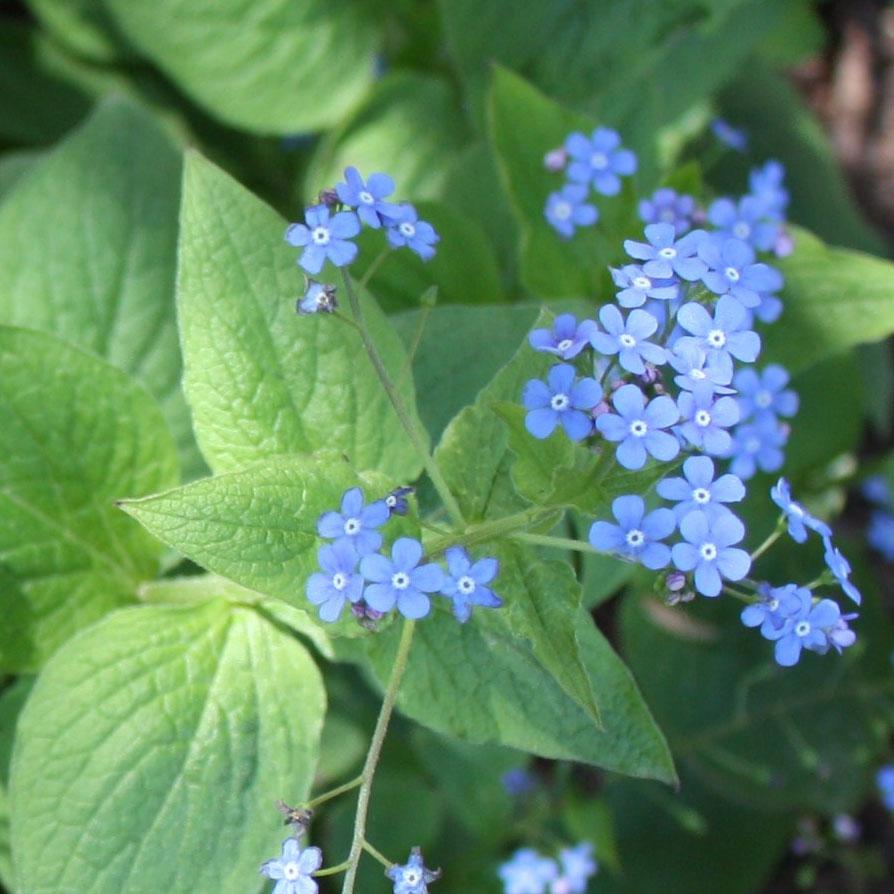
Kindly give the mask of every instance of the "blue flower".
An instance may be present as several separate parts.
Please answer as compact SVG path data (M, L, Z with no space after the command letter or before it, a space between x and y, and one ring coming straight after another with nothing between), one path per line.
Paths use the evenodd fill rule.
M305 247L298 264L310 274L318 274L327 259L336 267L343 267L354 261L358 250L356 245L348 240L360 232L360 224L354 212L345 211L337 213L330 219L330 209L324 205L316 205L305 210L305 224L296 223L289 226L285 236L287 242L296 247Z
M730 295L748 309L760 306L762 294L778 291L783 285L782 276L777 270L764 263L755 263L754 250L747 243L735 238L706 238L701 241L698 248L698 255L708 268L701 278L706 287L718 295Z
M733 442L729 454L732 458L730 469L732 473L745 480L752 478L759 469L764 472L776 472L782 467L784 460L782 448L787 440L787 429L771 419L763 419L752 423L738 425L733 434Z
M768 219L761 202L752 196L744 196L737 202L725 197L714 200L708 211L708 220L720 231L730 236L748 243L761 251L769 251L773 249L778 240L782 228L778 221Z
M307 597L312 604L319 606L319 615L322 621L333 622L340 616L346 600L354 604L362 598L364 580L356 571L359 558L349 538L343 537L333 544L321 546L318 555L318 562L324 573L317 572L311 575L307 582L306 589Z
M384 501L391 515L406 515L408 511L408 502L407 497L413 493L414 488L410 486L400 486L392 491L385 497Z
M679 286L674 279L655 279L646 275L641 266L635 265L626 265L621 268L609 268L615 285L621 289L616 296L619 304L624 308L639 307L646 303L647 299L652 299L662 301L674 301L679 295Z
M771 488L770 495L774 503L783 511L788 527L788 533L796 542L801 543L805 542L808 536L807 529L811 529L824 538L831 537L831 528L824 522L810 514L803 506L792 499L790 486L785 478L780 478L776 484Z
M673 400L665 395L654 398L647 405L642 391L634 384L621 386L614 394L612 400L617 414L606 413L597 417L596 426L605 438L614 442L620 442L616 452L617 461L627 469L635 470L643 467L649 454L661 461L669 461L679 454L680 444L676 437L662 429L668 428L679 420L679 411Z
M748 148L748 142L747 133L742 129L734 127L725 120L719 117L713 119L710 124L711 131L720 142L730 148L741 153L746 152Z
M705 263L696 256L700 244L708 235L702 230L693 230L677 240L674 226L666 223L648 224L644 229L648 243L625 240L624 245L625 251L633 258L644 261L643 270L650 277L669 279L675 274L686 281L694 281L700 279L707 269Z
M851 568L847 560L840 551L832 543L830 535L823 535L824 551L824 561L846 595L859 605L861 601L861 594L854 584L850 582L849 577L851 572Z
M882 767L877 771L876 778L876 784L884 806L890 811L894 812L894 764L889 764Z
M496 558L486 557L472 563L466 550L462 547L456 546L447 549L445 553L449 574L445 577L439 591L452 600L454 615L462 624L468 620L474 605L494 608L502 606L503 602L487 585L496 577L499 571L499 563Z
M534 789L537 784L536 778L525 767L515 767L505 772L501 777L501 782L504 789L510 796L519 797L525 795Z
M722 296L717 303L713 319L704 306L694 303L687 303L677 312L677 320L681 327L693 335L680 337L674 344L674 351L680 344L694 344L705 352L707 364L718 368L726 375L732 376L734 358L744 362L753 362L759 354L761 345L760 338L756 333L748 329L747 311L739 302L730 296Z
M743 419L773 417L777 414L784 417L792 417L797 413L799 402L798 393L785 388L789 381L789 373L779 364L770 364L760 373L752 369L741 369L734 377L734 383L738 392L738 400Z
M867 477L863 482L861 489L863 496L869 501L885 508L891 508L894 504L892 501L891 489L888 481L883 475L878 474Z
M752 563L748 553L732 546L743 539L745 532L742 522L730 512L711 520L701 511L688 514L680 523L680 531L687 542L675 544L672 549L672 558L675 566L682 571L694 571L695 588L706 597L717 597L721 591L723 578L734 581L740 580L747 575Z
M789 200L789 195L783 184L785 173L783 165L775 160L770 160L761 167L753 169L750 173L749 178L750 193L756 199L767 216L777 219L783 219Z
M875 510L871 515L867 531L867 542L889 562L894 562L894 515L886 511Z
M649 313L640 309L635 309L630 312L626 322L616 306L609 304L602 307L599 312L599 319L606 331L602 332L598 331L593 332L590 341L595 350L606 356L617 354L620 365L627 371L640 375L645 372L644 361L660 366L666 362L665 349L647 340L658 328L658 321Z
M311 875L322 865L322 853L318 847L309 847L302 850L298 841L294 838L288 838L282 844L281 857L266 861L261 867L260 874L277 881L272 894L318 894L318 885Z
M576 227L593 225L597 222L599 214L597 208L585 201L588 195L587 186L575 183L566 183L560 191L551 193L548 198L544 210L544 215L549 224L564 238L572 238Z
M747 606L741 611L741 619L744 625L751 628L760 627L761 634L765 639L776 640L781 635L787 619L799 611L803 593L810 599L810 591L805 588L800 588L795 584L788 584L782 587L772 588L763 584L761 588L762 592L758 601Z
M552 367L547 376L547 383L537 380L530 380L524 388L523 401L528 412L525 419L526 428L535 438L544 439L550 436L557 425L561 424L569 438L576 441L584 439L592 432L593 422L590 412L602 399L602 388L593 378L575 379L575 368L569 364L559 364Z
M597 550L614 553L639 562L651 570L663 568L669 563L671 556L670 547L660 542L673 532L676 526L676 518L671 510L664 508L657 509L647 515L644 499L635 495L617 497L612 504L612 511L619 525L615 525L602 521L595 521L589 532L589 542Z
M561 314L555 319L552 330L546 329L535 329L529 335L529 342L534 349L556 355L565 360L573 359L588 343L592 335L597 329L595 321L587 319L578 324L576 317L572 314Z
M694 341L684 339L676 340L672 353L668 353L668 363L680 374L674 377L674 381L680 388L689 391L704 383L709 384L715 394L735 394L734 389L727 387L732 380L731 370L715 366L706 366L707 355Z
M317 530L320 536L330 539L347 538L353 546L359 556L374 552L381 546L382 537L375 529L385 523L391 514L383 499L365 506L361 488L351 488L343 495L340 512L330 511L321 516L317 524Z
M803 648L824 655L832 644L830 635L842 619L838 605L833 600L825 599L814 602L809 590L805 588L797 588L794 592L796 606L789 606L783 627L768 637L776 640L774 657L778 664L786 667L796 665Z
M335 190L339 199L343 204L356 209L359 219L369 227L377 229L397 214L397 206L382 200L394 192L395 186L393 179L384 173L373 173L365 184L358 170L352 166L345 169L346 182L337 184Z
M553 883L551 894L584 894L589 878L598 871L598 865L593 857L593 846L588 842L583 842L572 848L563 848L558 855L562 870L562 876Z
M423 545L413 538L401 537L396 540L392 547L391 559L379 554L366 555L361 560L360 569L363 576L370 582L364 594L366 602L377 611L385 613L396 607L399 613L410 619L416 620L427 616L430 610L430 600L426 594L437 592L443 584L445 574L439 565L433 563L418 565L423 556Z
M619 176L629 176L635 173L637 166L636 156L633 152L620 146L620 135L615 131L602 127L594 130L590 139L578 132L571 133L566 140L565 147L572 160L567 169L567 176L569 180L584 184L591 183L595 191L605 196L614 196L620 191L621 183Z
M732 439L727 429L739 422L740 410L735 398L728 396L722 396L715 399L713 387L710 383L704 382L695 386L692 391L681 391L677 401L681 417L680 433L692 444L707 454L718 456L725 455L732 445Z
M427 894L427 885L438 879L441 874L441 870L431 870L425 867L420 848L414 846L405 865L392 865L384 874L394 882L393 894Z
M559 869L555 860L542 856L532 849L524 848L516 851L510 859L499 867L498 873L504 885L504 894L545 894L546 887L559 876Z
M332 313L337 309L336 290L334 286L313 281L309 281L307 288L303 297L299 299L296 305L297 312L301 315L308 315L316 313Z
M433 257L435 253L434 245L441 239L430 223L419 220L416 209L411 204L403 204L398 206L394 214L389 214L386 220L388 242L395 248L407 246L426 262Z
M692 219L696 209L695 198L689 195L679 194L674 190L666 187L656 190L651 197L640 201L638 207L638 213L641 220L646 224L659 223L671 224L674 228L677 236L682 235L692 227Z
M675 516L681 520L692 511L701 511L706 513L711 520L730 511L724 504L743 500L746 494L745 486L739 478L731 474L725 474L714 480L715 470L714 464L710 458L703 456L692 456L683 463L683 477L666 478L659 482L656 489L661 498L678 503L674 508Z

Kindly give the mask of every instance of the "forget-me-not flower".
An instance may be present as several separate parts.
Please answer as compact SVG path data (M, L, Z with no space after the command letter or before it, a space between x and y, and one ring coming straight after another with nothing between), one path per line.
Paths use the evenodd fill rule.
M825 599L814 602L809 590L805 588L797 588L794 593L798 608L788 613L782 629L768 637L776 640L774 659L782 666L788 667L797 664L803 648L825 655L831 645L830 632L837 625L841 618L840 608L833 600Z
M441 876L441 870L431 870L425 867L420 848L414 847L411 851L407 863L403 865L395 864L385 871L385 875L394 882L393 894L427 894L429 885Z
M360 232L360 223L353 211L341 211L330 217L330 209L324 205L316 205L305 210L305 224L297 223L291 224L286 231L285 238L290 245L305 248L298 262L305 271L311 274L319 273L327 259L336 267L343 267L353 262L358 252L357 246L349 240Z
M721 117L715 117L710 124L710 128L713 134L721 143L730 148L742 153L746 152L748 148L748 139L747 134L743 129L735 127Z
M576 228L583 226L591 226L597 222L599 214L597 208L586 201L588 191L586 186L578 183L566 183L560 191L549 194L544 210L544 215L548 223L564 238L571 238Z
M336 185L335 190L339 199L343 204L356 209L356 213L361 221L371 228L378 229L397 214L397 205L383 200L394 192L395 186L393 179L385 173L373 173L365 183L356 167L351 166L345 169L345 182Z
M470 618L473 606L496 608L502 605L502 601L488 585L492 582L499 572L499 561L493 557L486 557L472 562L465 548L458 546L448 548L445 552L448 570L439 592L452 599L454 615L462 624Z
M439 591L444 581L444 573L441 567L435 563L419 564L423 557L423 546L417 539L402 537L396 540L392 547L391 558L378 554L365 555L361 560L360 569L363 576L369 582L364 594L365 601L375 610L383 613L395 608L406 618L416 620L427 616L430 610L430 600L427 594Z
M298 841L290 837L282 843L281 857L266 861L261 867L260 874L277 881L272 894L318 894L318 885L311 875L322 865L322 853L318 847L309 847L302 850Z
M747 312L740 302L725 294L717 302L713 318L704 306L691 302L682 306L677 314L677 321L682 328L692 335L679 338L674 346L675 350L678 344L694 344L704 351L709 365L718 367L731 377L733 369L732 357L744 362L753 362L759 354L761 345L760 338L756 333L748 328Z
M618 523L614 525L604 521L594 521L589 533L589 542L597 550L614 553L639 562L651 570L663 568L669 563L671 556L670 548L661 541L672 533L676 526L676 518L671 510L664 508L657 509L647 514L644 500L635 494L617 497L612 504L612 511Z
M671 301L677 298L679 294L679 286L675 280L654 278L646 275L641 266L635 265L626 265L621 268L610 268L613 281L620 289L616 296L619 304L624 308L641 307L649 299L664 301Z
M297 301L296 310L301 315L308 315L316 313L332 313L337 309L336 291L334 286L313 281L309 281L305 294Z
M744 480L754 477L758 469L764 472L776 472L782 467L784 460L783 447L787 440L787 428L780 425L773 419L758 419L757 421L738 425L733 434L733 441L729 455L732 459L730 468L731 472Z
M826 523L810 514L803 506L792 498L790 485L785 478L780 478L776 484L771 488L770 495L774 503L783 511L790 536L798 543L804 543L808 536L807 529L813 530L824 538L831 537L832 530Z
M773 218L782 219L789 201L789 195L783 184L785 173L783 165L778 160L769 160L763 166L753 169L749 175L749 181L750 193L759 203L765 214Z
M731 371L716 365L707 365L707 354L694 342L678 338L674 344L673 351L668 353L668 363L678 372L673 381L683 390L690 391L705 383L709 384L715 394L732 394L735 390L729 387L731 380Z
M792 417L797 413L799 402L798 393L786 388L789 382L789 373L779 364L770 364L760 373L750 368L737 371L733 380L738 394L737 399L744 419L778 415L784 417Z
M695 588L702 594L709 597L718 597L722 588L722 579L737 581L746 576L751 566L751 561L747 552L733 546L743 539L745 532L743 523L732 513L723 514L711 520L703 512L692 512L683 518L680 524L680 530L686 542L675 544L672 549L672 558L675 566L683 572L694 571Z
M504 886L504 894L545 894L546 888L559 874L559 868L555 860L544 857L532 849L524 848L516 851L509 860L500 866L498 872Z
M692 444L707 454L718 456L723 455L731 448L732 438L727 429L739 422L740 410L735 398L728 396L715 397L713 387L710 383L704 382L693 387L691 391L683 390L676 401L680 411L681 421L679 432Z
M741 611L741 619L744 625L751 628L760 627L761 634L765 639L775 640L780 636L787 619L799 610L803 592L810 598L810 591L795 584L788 584L782 587L773 588L762 584L760 597L758 601L748 605Z
M560 357L564 360L571 360L581 352L598 328L594 320L586 319L578 323L576 317L569 313L557 316L551 329L535 329L529 333L529 343L536 350L553 354Z
M386 233L389 243L396 248L406 246L416 253L423 261L428 261L435 255L434 245L441 239L430 223L418 219L418 214L414 206L405 203L396 207L396 212L388 215L385 221L387 228Z
M318 562L323 571L311 574L306 585L306 595L311 603L318 606L321 620L332 623L338 619L346 601L357 603L362 596L364 582L362 576L357 573L358 556L349 537L342 537L333 543L322 546L318 554Z
M666 362L665 348L648 341L649 337L654 334L658 327L658 321L649 313L640 309L635 309L630 312L626 321L617 307L608 303L599 310L599 320L606 331L596 331L591 334L590 342L595 350L606 356L617 354L619 363L625 370L640 375L645 372L644 361L658 366Z
M381 534L375 529L384 524L390 516L390 511L382 499L365 506L362 489L356 487L348 490L343 495L340 512L330 511L321 516L317 524L317 531L319 535L328 539L346 538L353 546L359 557L378 550L382 542Z
M670 278L675 274L686 281L694 281L700 279L707 269L705 264L697 255L699 245L708 235L702 230L694 230L677 239L674 226L666 223L648 224L645 228L646 243L627 239L624 243L625 251L633 258L644 261L643 270L649 276L666 279Z
M683 194L679 194L671 188L663 187L655 191L650 198L641 200L638 205L638 213L641 220L646 224L659 223L671 224L674 228L677 236L682 235L692 227L692 218L696 208L694 196Z
M523 393L524 406L528 411L525 420L526 429L537 438L544 439L550 436L560 423L570 440L582 440L592 432L593 420L590 412L602 399L602 387L592 378L576 379L576 370L569 364L557 364L549 370L546 383L535 379L526 384Z
M859 590L849 579L851 572L850 564L837 547L832 544L831 537L824 535L823 539L824 547L824 561L846 595L859 605L862 597Z
M665 394L647 402L642 392L636 385L628 384L620 387L614 394L612 400L616 413L604 413L597 418L596 423L598 429L607 440L619 443L616 453L617 461L627 469L634 470L642 468L649 454L661 461L669 461L679 454L680 444L676 437L663 429L669 428L679 420L679 411L673 400Z
M867 542L889 562L894 562L894 514L881 510L876 510L871 515L867 530Z
M746 195L737 201L724 197L716 199L711 205L708 211L708 219L719 231L748 243L761 251L771 251L779 238L780 226L778 221L767 218L765 210L755 197Z
M761 304L761 294L778 291L782 286L783 280L780 272L764 263L755 263L755 254L750 245L736 238L721 238L706 238L701 241L698 248L698 256L706 265L707 269L701 278L706 287L718 295L730 295L747 308L756 308Z
M742 501L747 493L741 479L732 474L723 474L714 480L715 470L713 461L708 456L691 456L683 464L683 476L664 479L657 484L657 492L662 498L676 503L674 510L676 517L681 520L692 511L703 511L712 519L731 510L723 504Z
M590 138L576 131L567 137L565 147L571 159L567 169L567 179L578 183L591 184L596 192L606 196L614 196L620 191L621 183L620 177L634 174L637 167L636 157L633 152L621 146L620 136L616 131L603 127L595 129Z
M582 842L574 847L561 849L559 853L559 861L562 872L560 878L553 882L551 894L583 894L586 890L588 881L598 870L598 865L593 856L593 845L588 842Z

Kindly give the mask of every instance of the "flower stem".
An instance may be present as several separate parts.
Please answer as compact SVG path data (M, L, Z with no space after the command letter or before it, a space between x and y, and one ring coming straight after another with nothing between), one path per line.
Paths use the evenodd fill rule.
M350 864L348 860L338 863L340 864L316 871L311 874L315 877L323 877L337 874L346 870Z
M762 555L778 540L781 535L783 530L782 525L782 519L770 535L752 552L750 557L753 562Z
M380 253L368 268L359 282L359 287L361 291L366 287L372 277L384 261L390 252L390 248L386 247Z
M405 620L396 655L362 773L363 780L359 790L352 842L347 860L348 866L342 888L342 894L353 894L355 879L360 857L364 847L367 816L372 786L382 747L399 689L407 665L415 627L415 621Z
M368 841L364 838L362 845L364 849L387 869L389 869L396 864L389 860Z
M411 416L404 404L366 327L359 299L347 273L342 270L342 276L352 313L365 349L380 381L399 419L424 466L442 502L455 523L464 524L462 512L432 456L428 450L418 422Z
M544 510L537 506L519 513L472 525L462 531L435 538L426 544L426 554L430 556L437 555L451 545L472 546L503 537L510 536L526 529L540 517L551 513L555 510Z
M359 776L354 779L328 791L307 802L304 806L308 809L312 809L332 799L361 785L363 781L363 776Z

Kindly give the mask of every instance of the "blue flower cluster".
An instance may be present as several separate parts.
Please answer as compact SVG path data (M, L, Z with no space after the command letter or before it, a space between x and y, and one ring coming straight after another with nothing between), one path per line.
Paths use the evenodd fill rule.
M299 841L294 837L289 837L283 842L280 857L266 861L260 868L261 874L276 881L272 894L317 894L319 886L311 875L322 866L322 853L318 847L301 848Z
M589 880L599 869L593 855L593 846L586 841L571 848L565 848L560 851L558 859L544 856L529 847L517 850L507 862L500 866L498 873L504 885L504 894L573 894L584 894Z
M863 483L862 492L865 498L874 505L867 530L867 539L870 545L889 562L894 562L894 502L888 482L883 475L873 475Z
M356 487L344 492L339 511L325 512L317 521L317 533L331 542L321 547L318 554L319 571L312 574L307 581L306 592L309 601L319 607L320 619L331 623L339 618L346 603L350 603L353 615L362 620L374 621L393 609L408 619L422 619L431 611L430 595L439 594L450 598L454 614L460 622L468 621L474 606L497 608L503 603L489 586L499 573L498 559L485 557L473 562L465 548L453 545L444 552L447 569L436 563L425 561L423 544L415 538L398 537L391 546L390 554L382 553L383 537L379 530L393 514L406 514L409 487L398 488L383 499L366 504L362 490Z
M429 884L441 877L441 869L431 870L425 867L420 848L414 846L411 850L407 863L403 865L396 864L385 871L385 875L394 883L393 894L427 894Z
M440 237L430 223L420 220L414 206L408 203L394 203L385 200L396 190L393 179L385 173L374 173L365 181L355 167L347 167L344 172L345 181L337 184L335 188L321 192L319 202L305 209L304 223L291 223L284 234L286 242L303 250L298 263L308 275L318 275L327 261L336 267L346 267L356 260L358 248L353 241L364 225L372 229L383 229L389 244L395 248L408 247L426 262L433 257ZM335 311L335 288L308 279L305 295L298 301L297 309L300 314Z
M562 147L548 153L544 160L546 168L555 172L565 170L567 182L559 191L551 193L547 199L544 212L547 222L565 239L572 237L577 227L594 225L598 221L599 213L597 207L587 202L590 187L601 196L616 196L621 188L621 177L633 175L637 168L637 159L633 152L621 146L621 139L616 131L601 127L595 129L590 137L578 132L570 133Z
M883 766L877 771L876 778L877 787L882 801L884 805L889 811L894 812L894 764L888 764Z

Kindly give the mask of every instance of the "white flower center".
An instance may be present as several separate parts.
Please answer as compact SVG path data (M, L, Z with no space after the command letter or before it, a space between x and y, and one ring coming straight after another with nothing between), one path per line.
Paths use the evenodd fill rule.
M675 214L673 209L667 208L660 212L659 218L664 222L670 223L674 222L675 218Z
M648 431L647 423L643 420L636 420L629 424L629 430L632 435L636 437L644 437Z
M289 881L296 881L300 876L300 871L298 863L294 861L288 861L283 867L283 878Z
M362 526L360 520L352 517L344 521L344 530L345 534L350 536L358 533Z
M571 203L561 200L556 202L553 208L553 215L559 220L567 220L571 217L573 209Z
M754 454L758 452L761 448L761 442L759 438L755 437L751 437L746 440L744 447L747 453Z
M640 289L647 289L651 287L652 281L647 277L643 275L633 277L632 283L635 288Z
M795 625L795 630L796 635L803 638L808 635L811 631L811 625L807 620L802 620Z
M718 551L715 544L706 542L701 545L700 550L700 554L705 561L714 561L717 557Z
M389 494L385 499L386 505L390 508L394 508L397 504L397 498L394 494Z
M636 529L632 529L626 533L626 541L629 546L634 548L642 546L645 541L644 533L640 530Z
M403 873L403 879L406 884L410 886L416 885L420 880L420 874L414 869L405 869Z
M318 245L325 245L329 243L330 239L330 234L328 228L322 226L318 226L313 229L311 234L313 242Z
M658 255L662 258L669 260L674 259L677 255L677 250L672 247L664 247L658 251Z
M711 499L711 495L709 490L705 488L697 488L693 490L692 495L693 500L698 503L703 505L708 503Z
M347 576L339 571L332 576L332 585L336 590L341 591L346 588L348 581Z
M746 240L751 233L751 227L745 221L740 221L735 224L732 230L733 235L739 239Z
M608 164L608 158L603 152L594 152L590 158L590 163L593 168L597 170L602 170L606 168Z
M361 203L366 204L374 204L375 200L373 196L367 191L361 191L358 193L358 197Z
M767 606L770 612L776 612L779 607L779 600L775 598L771 598L767 603Z
M729 281L735 283L740 279L740 272L735 267L729 266L724 271L725 275Z
M393 587L398 590L404 590L408 588L410 584L410 577L404 572L397 572L392 575L391 582Z
M412 238L416 233L416 228L412 223L408 222L401 222L398 228L401 234L407 238Z
M466 574L458 579L457 584L458 589L465 595L470 595L475 591L476 585L475 580Z
M697 426L705 428L710 425L712 420L710 413L706 410L698 410L695 414L694 420Z
M699 369L692 369L689 374L691 378L698 380L703 380L707 378L707 377L704 371Z
M771 392L765 389L761 389L755 394L754 401L755 404L758 408L765 409L771 406L773 401L773 396Z
M574 340L567 338L560 341L557 345L557 350L564 352L571 348Z
M800 505L794 502L791 502L788 508L789 514L794 515L800 518L804 516L805 512Z
M570 399L565 393L558 393L552 396L550 403L552 409L558 412L566 410L570 404Z
M619 342L621 346L627 348L631 348L635 347L637 343L635 337L627 333L624 333L619 336Z
M714 348L722 348L726 343L726 335L724 331L720 329L714 329L709 331L706 339L709 345Z

